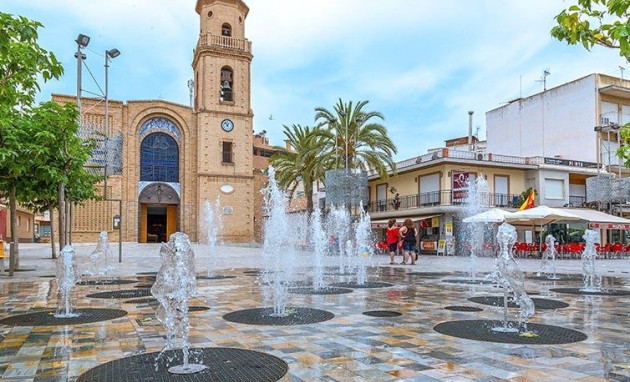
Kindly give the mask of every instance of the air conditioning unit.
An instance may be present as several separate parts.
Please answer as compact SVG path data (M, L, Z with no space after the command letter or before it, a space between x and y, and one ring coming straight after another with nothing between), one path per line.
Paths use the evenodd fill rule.
M601 120L601 125L603 126L607 126L611 124L610 118L608 117L602 117Z

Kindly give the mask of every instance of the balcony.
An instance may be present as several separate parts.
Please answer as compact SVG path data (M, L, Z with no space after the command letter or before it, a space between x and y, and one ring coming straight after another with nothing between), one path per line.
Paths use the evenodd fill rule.
M448 190L439 191L403 196L399 196L398 199L394 198L389 198L385 200L371 201L368 205L368 212L387 212L436 206L445 206L462 205L466 203L467 199L467 191L457 190L458 191ZM512 208L517 206L520 194L488 193L482 196L485 205L492 207L497 207Z
M197 46L197 48L216 48L229 50L241 52L251 54L251 42L250 40L211 34L206 34L204 35L200 35Z

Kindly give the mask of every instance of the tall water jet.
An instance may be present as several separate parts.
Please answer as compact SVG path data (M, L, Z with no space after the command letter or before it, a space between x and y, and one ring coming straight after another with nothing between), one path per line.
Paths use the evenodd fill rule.
M488 184L484 176L480 174L473 183L468 185L468 192L464 212L466 216L471 216L482 212L488 208L489 202ZM465 234L465 240L466 246L469 250L470 263L469 264L469 272L472 279L476 279L477 265L477 256L483 251L484 235L486 228L486 223L481 222L477 223L471 223L466 225Z
M323 263L327 240L326 233L322 221L321 210L316 207L311 215L310 224L311 233L310 238L313 254L314 269L313 272L313 289L317 291L324 287L323 274L324 267Z
M584 235L582 236L585 241L585 247L581 256L582 260L583 273L584 287L579 290L583 292L598 292L602 291L601 284L601 275L596 274L595 261L597 257L597 252L594 243L599 242L600 238L599 232L596 230L586 229Z
M361 213L355 229L355 255L357 270L357 285L365 285L367 277L366 274L366 268L373 254L373 245L371 245L371 220L369 215L364 210L361 204Z
M70 300L70 294L78 279L78 277L75 260L75 253L74 248L70 245L66 245L62 250L59 257L56 261L56 279L59 293L58 306L55 317L60 318L66 318L77 317L79 314L72 312L72 308Z
M291 273L292 265L295 260L294 241L290 236L294 228L290 226L287 219L285 196L278 186L275 176L275 169L270 165L268 170L269 184L264 190L264 205L267 216L264 227L263 257L265 270L263 274L265 302L271 300L273 307L273 317L288 317L286 306L288 295L288 278Z
M109 259L112 255L112 251L108 239L108 234L106 231L102 231L99 235L99 240L96 247L90 255L91 266L89 270L85 272L86 275L91 276L105 276L115 268L109 264Z
M349 212L346 208L333 206L330 211L328 221L328 227L329 235L333 240L335 252L337 251L339 268L339 274L346 274L346 268L349 264L349 259L352 253L347 253L346 248L346 241L348 240L351 221Z
M559 278L556 275L556 266L555 262L557 253L555 246L556 238L550 234L546 236L545 241L546 247L543 253L541 261L541 267L538 273L539 277L543 272L547 275L547 279L556 280ZM549 271L548 268L552 268Z
M218 238L223 231L223 215L221 207L220 198L218 196L214 204L212 204L208 201L204 201L204 227L207 244L207 254L208 262L207 276L210 277L214 276L214 270L216 267L217 258L216 247Z
M176 374L189 374L198 372L206 369L206 365L189 363L189 343L188 339L189 331L188 303L190 298L196 295L196 279L194 255L188 236L180 231L171 235L168 243L163 243L160 252L162 264L157 274L155 283L150 291L160 304L155 315L166 329L166 344L157 359L167 350L176 348L177 337L181 337L181 346L183 353L183 364L171 367L167 371Z
M497 238L500 248L500 254L498 258L498 270L497 268L498 283L503 286L504 296L504 310L502 326L493 328L493 330L501 332L513 332L517 331L524 335L528 334L527 325L528 318L534 315L535 309L534 303L525 291L524 282L524 276L513 256L512 247L516 241L517 237L516 229L511 225L507 223L502 223L498 230ZM508 319L508 293L512 293L515 302L519 307L518 322L520 327L516 328L509 327Z

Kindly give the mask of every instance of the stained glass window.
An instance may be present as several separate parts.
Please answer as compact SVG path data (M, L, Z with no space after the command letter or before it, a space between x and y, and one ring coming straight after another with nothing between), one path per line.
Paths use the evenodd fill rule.
M179 168L178 164L179 156L179 150L176 141L170 136L164 133L154 133L149 135L142 141L141 148L141 170L140 181L147 181L179 182L178 173Z

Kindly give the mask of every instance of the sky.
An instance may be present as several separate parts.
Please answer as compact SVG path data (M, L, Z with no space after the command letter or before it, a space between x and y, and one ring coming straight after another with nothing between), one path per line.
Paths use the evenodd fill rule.
M519 97L527 97L543 90L543 71L548 70L547 89L597 72L621 77L620 66L630 68L615 50L596 47L591 51L553 39L549 32L554 25L554 16L578 0L388 0L248 0L249 11L244 32L253 45L251 96L255 132L266 131L272 145L284 146L283 126L295 124L314 126L314 108L323 107L332 110L337 101L369 101L364 110L381 112L385 118L383 123L398 150L394 158L398 161L426 153L428 149L444 146L445 140L468 135L469 111L473 111L473 133L485 140L485 113ZM42 85L39 101L49 100L52 93L76 95L76 37L80 32L92 38L86 50L88 70L83 70L83 89L100 95L104 86L104 51L115 47L122 52L109 66L109 98L121 101L159 99L189 105L188 80L193 78L191 61L199 30L199 17L195 11L196 0L0 0L0 12L25 16L43 24L39 37L39 44L54 53L66 68L63 78Z

